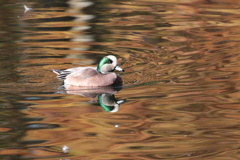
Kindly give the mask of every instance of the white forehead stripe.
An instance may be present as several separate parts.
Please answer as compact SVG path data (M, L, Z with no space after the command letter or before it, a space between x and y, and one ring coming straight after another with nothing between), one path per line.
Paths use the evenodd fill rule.
M116 57L112 55L108 55L107 58L111 59L113 62L117 62L117 58Z

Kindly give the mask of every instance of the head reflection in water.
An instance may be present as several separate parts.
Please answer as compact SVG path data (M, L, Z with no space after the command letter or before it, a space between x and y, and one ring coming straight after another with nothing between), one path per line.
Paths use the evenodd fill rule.
M99 104L103 107L105 111L112 112L117 112L119 110L120 104L121 104L126 100L121 100L117 101L115 98L114 94L104 93L103 94L99 94L98 96L98 100Z
M102 108L104 108L105 111L110 112L117 112L119 109L121 104L125 102L125 100L116 100L115 95L113 95L122 89L119 87L108 86L100 87L82 87L72 86L68 85L70 86L65 86L64 91L63 93L79 95L85 97L89 97L91 103L94 102L98 102Z

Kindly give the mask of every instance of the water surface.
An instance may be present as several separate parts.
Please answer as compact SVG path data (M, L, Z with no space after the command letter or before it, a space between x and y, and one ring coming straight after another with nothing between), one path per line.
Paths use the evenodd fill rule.
M240 17L239 13L240 3L234 0L211 1L206 0L136 1L91 1L61 0L49 1L19 2L11 1L1 1L0 20L1 36L0 57L0 132L1 146L0 155L1 159L50 159L54 160L65 159L77 160L81 159L108 160L119 159L144 160L148 159L207 160L235 160L239 159L240 118L239 113L240 88L239 63ZM51 69L62 69L80 66L95 66L102 57L111 54L118 56L120 66L125 69L125 73L119 73L124 81L123 88L104 87L96 89L72 88L65 90L61 87L61 83ZM66 154L62 150L63 145L71 149ZM106 104L102 97L107 97L112 103ZM27 5L31 10L25 11L23 5ZM123 102L116 108L116 101Z

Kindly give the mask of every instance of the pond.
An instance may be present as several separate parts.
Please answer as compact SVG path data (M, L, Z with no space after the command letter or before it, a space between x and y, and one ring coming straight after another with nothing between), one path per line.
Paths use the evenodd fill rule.
M2 160L35 159L50 160L134 160L161 159L192 160L238 160L240 156L240 92L240 2L236 0L120 0L113 1L101 0L90 1L86 0L64 0L6 1L0 0L0 26L1 30L0 61L0 156ZM101 87L93 89L78 87L63 88L61 83L51 69L63 69L82 66L96 66L103 56L115 55L125 72L117 72L123 79L123 87Z

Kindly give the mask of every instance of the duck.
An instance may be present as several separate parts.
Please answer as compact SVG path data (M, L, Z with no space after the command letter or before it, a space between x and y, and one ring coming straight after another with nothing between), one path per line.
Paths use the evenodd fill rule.
M104 57L100 60L100 61L97 67L78 67L62 70L60 70L52 69L53 72L57 74L58 79L62 80L64 84L64 86L70 85L75 86L86 86L97 87L104 86L117 85L121 86L122 84L122 79L119 75L114 72L115 70L124 72L124 68L123 70L118 64L118 59L113 55L109 55Z
M117 101L114 95L115 94L103 93L101 94L99 94L98 97L98 101L100 105L105 111L110 112L118 112L120 108L120 105L126 101L124 100L119 100Z
M116 112L120 109L120 105L126 101L125 99L119 100L118 101L115 97L115 94L121 90L123 88L119 87L110 86L94 87L77 86L73 86L69 85L65 87L63 86L66 89L58 91L58 93L63 94L70 94L77 95L90 98L90 101L88 101L89 103L94 104L99 104L105 111L110 112Z

